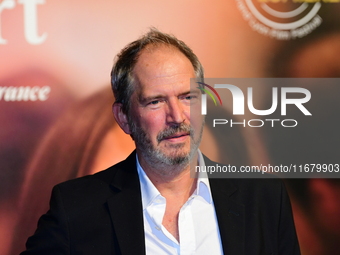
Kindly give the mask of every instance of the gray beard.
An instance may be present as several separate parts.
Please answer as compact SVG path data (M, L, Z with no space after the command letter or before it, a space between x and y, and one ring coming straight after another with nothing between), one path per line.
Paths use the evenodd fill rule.
M194 131L189 125L182 123L176 126L171 126L162 131L157 135L157 139L158 143L162 141L165 138L175 134L179 132L189 132L191 140L190 151L188 152L178 152L184 145L182 144L170 145L173 152L172 154L167 154L163 153L160 149L155 148L152 144L150 139L147 134L142 128L137 126L133 121L129 120L129 124L132 138L133 138L139 151L143 155L141 155L147 162L151 166L158 169L157 171L163 175L169 175L170 173L174 175L179 172L185 167L189 165L190 161L194 156L199 146L201 140L203 129L203 124L200 132L199 130L200 134L196 142L194 139ZM176 171L174 170L179 169Z

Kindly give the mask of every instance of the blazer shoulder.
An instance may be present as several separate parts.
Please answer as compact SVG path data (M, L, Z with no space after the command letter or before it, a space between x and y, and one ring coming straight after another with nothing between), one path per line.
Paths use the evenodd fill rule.
M102 190L111 189L112 183L114 187L116 183L120 184L128 181L131 176L137 175L136 166L135 153L133 152L128 158L102 171L96 173L92 175L89 175L66 181L56 185L54 189L57 189L66 194L77 194L77 192L84 196L94 192L97 193Z

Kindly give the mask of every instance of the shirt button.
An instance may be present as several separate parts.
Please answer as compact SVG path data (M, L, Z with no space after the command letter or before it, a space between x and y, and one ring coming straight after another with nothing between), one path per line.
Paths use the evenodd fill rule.
M161 199L156 199L155 202L157 203L161 203L162 202Z
M160 228L157 226L155 226L156 230L160 231Z

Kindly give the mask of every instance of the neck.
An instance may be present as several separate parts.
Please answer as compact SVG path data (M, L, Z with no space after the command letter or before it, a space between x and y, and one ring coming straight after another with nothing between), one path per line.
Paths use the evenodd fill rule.
M190 173L190 162L184 165L179 165L171 166L165 165L161 162L158 164L150 164L142 157L138 156L140 164L148 177L158 190L164 197L171 196L176 196L181 197L185 199L189 198L190 196L196 188L197 178L193 178ZM193 162L198 162L198 157L197 152L193 158L192 157Z

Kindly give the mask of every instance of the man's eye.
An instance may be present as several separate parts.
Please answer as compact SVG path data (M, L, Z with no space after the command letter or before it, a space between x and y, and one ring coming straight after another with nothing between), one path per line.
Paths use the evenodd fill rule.
M186 100L191 100L196 98L196 96L192 95L188 95L183 98Z
M146 104L149 105L154 106L159 104L160 102L161 104L161 100L152 100L154 101L150 101L150 102Z
M159 103L159 100L154 100L156 101L151 101L149 104L155 105Z

